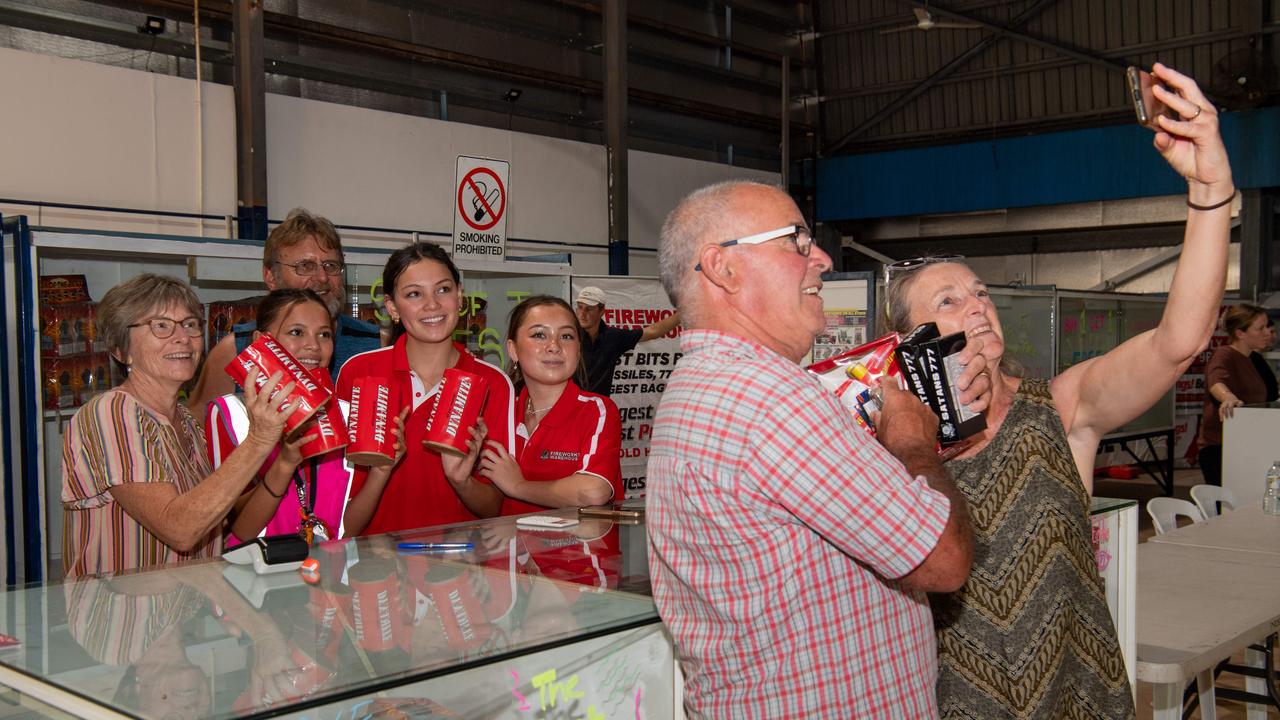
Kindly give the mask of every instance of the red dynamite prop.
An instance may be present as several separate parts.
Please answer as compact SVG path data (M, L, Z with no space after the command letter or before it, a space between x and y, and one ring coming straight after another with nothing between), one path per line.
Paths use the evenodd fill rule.
M378 562L361 561L352 566L348 573L349 583L352 589L352 615L357 642L361 649L374 652L385 651L401 645L401 641L406 639L407 622L402 603L400 583L393 566Z
M436 402L428 421L425 437L423 441L424 445L439 452L466 456L471 429L478 423L488 389L484 379L477 375L451 368L445 370L436 398Z
M279 398L279 390L271 397L282 405L296 398L302 399L297 408L285 421L285 434L290 435L310 419L332 396L291 354L269 335L264 333L241 353L227 366L226 371L235 381L243 387L250 370L256 367L260 370L254 385L260 390L275 372L280 372L283 376L277 388L294 381L295 387L287 398Z
M301 446L301 458L305 459L325 454L344 447L348 444L348 435L337 398L333 394L315 414L311 422L301 428L298 434L316 433L316 437ZM311 372L320 385L331 394L334 390L333 383L326 368L318 368Z
M430 600L449 646L456 650L467 650L482 646L489 641L493 631L472 581L471 573L477 572L476 568L446 561L430 560L419 557L411 557L406 560L408 573L418 593Z
M347 459L354 464L370 466L387 466L394 460L396 439L391 427L391 419L398 414L398 408L393 405L391 386L386 379L374 376L357 379L353 385L347 423L348 434Z

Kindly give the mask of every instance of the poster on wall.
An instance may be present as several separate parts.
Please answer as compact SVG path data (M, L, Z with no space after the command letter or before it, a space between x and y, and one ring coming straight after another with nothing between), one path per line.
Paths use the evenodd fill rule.
M815 340L812 352L812 362L818 362L864 344L867 342L867 321L865 309L844 308L842 309L825 309L826 327Z
M646 466L654 416L667 380L679 356L679 326L667 336L642 343L621 357L614 372L612 398L621 413L622 435L621 459L623 486L628 498L638 497L644 494ZM652 278L610 277L574 277L569 297L574 297L581 288L589 285L598 287L605 292L605 309L602 322L612 327L638 329L659 321L671 314L673 309L660 283Z

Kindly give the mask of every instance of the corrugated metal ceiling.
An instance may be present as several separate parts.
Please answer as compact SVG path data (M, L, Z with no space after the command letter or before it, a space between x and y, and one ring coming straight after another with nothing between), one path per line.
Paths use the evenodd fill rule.
M817 4L816 37L819 57L823 147L827 153L868 151L1016 133L1091 126L1130 119L1122 69L1129 64L1147 66L1158 60L1190 74L1222 104L1237 108L1276 100L1274 33L1279 29L1280 0L963 0L938 4L905 0L838 0ZM1232 84L1243 73L1265 86L1262 97L1244 102ZM927 11L932 22L970 26L921 28L919 11ZM1217 73L1228 63L1234 72Z

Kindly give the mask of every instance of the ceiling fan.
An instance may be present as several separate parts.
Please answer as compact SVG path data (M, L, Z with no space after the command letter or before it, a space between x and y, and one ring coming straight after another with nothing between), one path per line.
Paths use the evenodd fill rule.
M927 31L938 28L949 29L972 29L982 27L977 23L972 23L941 21L935 20L932 14L925 8L914 8L913 12L917 21L913 24L879 30L880 34L887 34L915 30Z

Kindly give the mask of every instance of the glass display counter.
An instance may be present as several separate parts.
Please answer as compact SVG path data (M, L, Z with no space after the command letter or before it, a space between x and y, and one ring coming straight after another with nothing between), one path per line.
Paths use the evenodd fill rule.
M365 718L681 718L679 681L670 643L650 599L643 525L589 519L568 530L527 530L508 518L332 543L311 550L321 567L313 583L296 571L257 576L251 569L214 560L127 574L29 586L0 594L0 629L21 643L0 651L1 716L154 717L297 717L354 720ZM470 550L439 552L406 549L402 543L470 543Z
M1097 569L1103 581L1107 604L1114 622L1120 647L1125 661L1131 687L1136 690L1136 558L1138 518L1138 504L1135 500L1094 497L1091 501L1091 538Z

